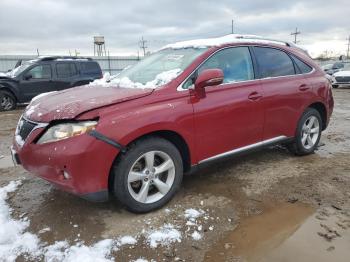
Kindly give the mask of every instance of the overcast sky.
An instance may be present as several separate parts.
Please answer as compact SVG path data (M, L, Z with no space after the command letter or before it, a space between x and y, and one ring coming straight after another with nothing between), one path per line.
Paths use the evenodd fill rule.
M221 36L231 32L231 20L234 19L234 33L261 35L290 41L294 39L290 34L297 26L302 33L299 37L300 43L308 48L314 56L326 49L332 51L345 54L346 50L346 39L350 34L349 12L350 8L350 0L321 0L317 1L309 0L300 1L260 0L245 1L223 0L216 1L208 0L197 1L183 0L130 0L124 1L110 0L0 0L0 54L35 54L37 47L41 54L58 54L67 55L77 49L81 55L93 55L93 35L100 35L105 36L107 50L110 50L111 55L136 54L139 49L138 43L142 35L147 40L148 50L153 51L166 44L176 41L207 37Z

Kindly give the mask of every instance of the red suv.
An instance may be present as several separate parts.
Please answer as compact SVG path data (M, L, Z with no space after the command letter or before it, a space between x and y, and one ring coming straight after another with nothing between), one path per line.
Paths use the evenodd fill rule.
M106 81L97 80L93 84L53 93L35 98L27 108L20 120L15 135L12 151L15 161L29 171L51 182L60 188L90 200L103 201L113 194L132 212L147 212L165 205L180 187L183 173L188 173L200 164L245 151L279 143L286 144L291 151L298 155L311 154L318 145L322 131L327 127L334 105L330 84L322 70L300 49L292 44L250 36L229 35L221 38L182 42L167 46L117 76Z

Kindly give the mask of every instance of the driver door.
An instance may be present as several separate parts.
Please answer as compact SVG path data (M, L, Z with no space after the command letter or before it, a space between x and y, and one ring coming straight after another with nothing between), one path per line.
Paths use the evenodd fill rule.
M52 81L52 72L50 64L42 64L40 65L36 65L27 70L23 75L22 80L21 78L19 86L24 102L28 102L34 97L42 93L54 91L54 85Z
M205 88L205 95L197 99L193 99L194 117L196 144L196 151L199 162L217 157L222 154L231 153L230 151L258 143L262 140L264 119L264 113L261 101L263 94L262 88L259 80L255 80L253 65L249 49L248 47L233 47L221 50L216 53L205 62L198 70L197 75L203 70L217 68L222 70L224 74L224 82L220 85Z

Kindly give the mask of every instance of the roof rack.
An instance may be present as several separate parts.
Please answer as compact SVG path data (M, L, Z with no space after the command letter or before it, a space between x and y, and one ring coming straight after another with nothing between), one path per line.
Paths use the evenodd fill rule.
M70 56L46 56L44 57L39 57L38 60L41 61L45 61L62 60L87 60L92 61L92 58L86 57Z
M296 45L292 43L285 41L269 38L261 37L263 36L251 35L237 35L236 37L237 39L258 40L263 40L268 41L275 42L291 47L296 47Z

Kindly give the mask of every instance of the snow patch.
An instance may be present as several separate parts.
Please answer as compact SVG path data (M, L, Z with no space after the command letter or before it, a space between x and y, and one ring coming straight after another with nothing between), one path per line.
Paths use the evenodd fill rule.
M202 236L198 231L194 231L191 236L193 240L196 240L197 241L201 239L202 237Z
M181 242L181 234L178 230L174 228L174 226L170 224L166 224L159 230L154 231L150 233L147 237L147 241L151 248L155 248L159 245L163 246L167 246L173 243L177 242Z
M199 217L204 213L201 211L195 210L197 209L189 208L191 209L186 209L185 212L185 217L189 219L195 219Z
M134 237L130 236L124 236L118 240L120 241L119 242L121 246L126 245L134 245L138 242L137 241Z
M98 79L89 84L91 86L96 86L113 87L117 86L123 88L138 88L142 89L151 88L153 89L164 85L169 83L179 75L182 73L182 69L174 69L172 70L166 71L159 74L155 77L155 79L144 84L138 82L134 82L127 77L119 78L116 76L110 76L106 74L104 76L102 79Z

